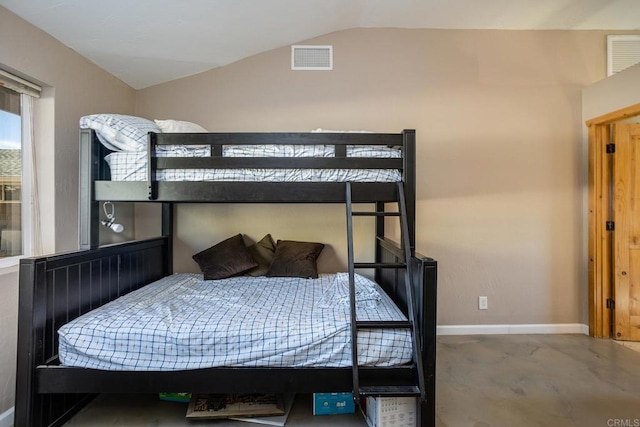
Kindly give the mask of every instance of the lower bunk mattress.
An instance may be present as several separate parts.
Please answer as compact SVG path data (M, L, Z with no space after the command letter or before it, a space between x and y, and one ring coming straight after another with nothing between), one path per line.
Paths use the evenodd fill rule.
M351 365L351 350L348 275L344 273L322 275L317 279L243 276L220 280L204 281L201 274L188 273L168 276L96 309L59 328L59 355L62 365L107 370L180 370L227 366L272 367L345 367ZM412 357L412 336L406 329L358 330L359 365L378 366L392 366L410 362ZM377 284L356 274L356 311L358 320L406 320L405 316Z

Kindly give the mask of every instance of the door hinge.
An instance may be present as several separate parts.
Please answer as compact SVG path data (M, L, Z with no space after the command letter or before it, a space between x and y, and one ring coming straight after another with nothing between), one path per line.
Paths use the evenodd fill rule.
M613 221L606 221L606 230L609 231L614 231L615 229L615 222Z
M606 301L606 308L609 309L615 309L615 301L613 299L609 298Z
M615 144L613 143L610 143L606 144L606 152L607 154L611 154L615 153Z

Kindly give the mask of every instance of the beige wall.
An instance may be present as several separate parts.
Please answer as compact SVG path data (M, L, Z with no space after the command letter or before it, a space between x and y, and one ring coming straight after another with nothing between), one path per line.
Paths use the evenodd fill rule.
M195 121L213 131L306 131L320 127L329 129L387 131L416 128L418 141L417 250L439 261L438 319L440 325L585 323L586 276L583 263L582 188L585 182L581 147L582 141L581 89L606 76L606 33L597 31L470 31L375 29L358 29L334 33L311 40L306 44L329 44L334 46L334 71L290 71L290 47L278 49L205 73L138 91L136 113L151 119L173 118ZM344 267L346 256L343 207L282 207L274 206L185 205L178 210L176 270L197 268L190 258L192 253L240 231L257 238L269 231L277 238L313 239L328 243L333 250L323 269ZM477 310L478 295L489 297L489 311ZM367 238L358 230L358 239L367 242Z
M44 253L48 253L78 249L78 120L82 115L99 112L133 113L136 91L49 36L0 6L0 67L20 74L46 87L42 98L35 102L35 131L38 171L38 182L41 198ZM0 414L14 404L17 321L17 275L15 268L0 271L0 309L2 324L0 331L0 394Z

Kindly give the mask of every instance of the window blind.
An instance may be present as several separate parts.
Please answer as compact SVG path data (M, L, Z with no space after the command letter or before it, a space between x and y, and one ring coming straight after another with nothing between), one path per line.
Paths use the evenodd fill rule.
M14 91L0 85L0 110L8 112L13 114L20 115L20 94Z
M0 87L3 86L21 94L25 94L39 99L42 89L40 86L14 75L6 71L0 69Z

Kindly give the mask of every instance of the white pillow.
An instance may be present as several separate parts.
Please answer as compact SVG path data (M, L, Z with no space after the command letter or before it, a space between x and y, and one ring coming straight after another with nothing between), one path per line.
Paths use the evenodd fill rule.
M161 133L160 129L153 121L140 117L116 114L95 114L82 117L80 120L80 127L93 129L96 131L98 138L105 147L115 151L141 151L146 149L148 132Z
M200 125L190 122L186 121L174 120L155 120L155 122L160 129L161 129L163 133L207 133L208 131Z

